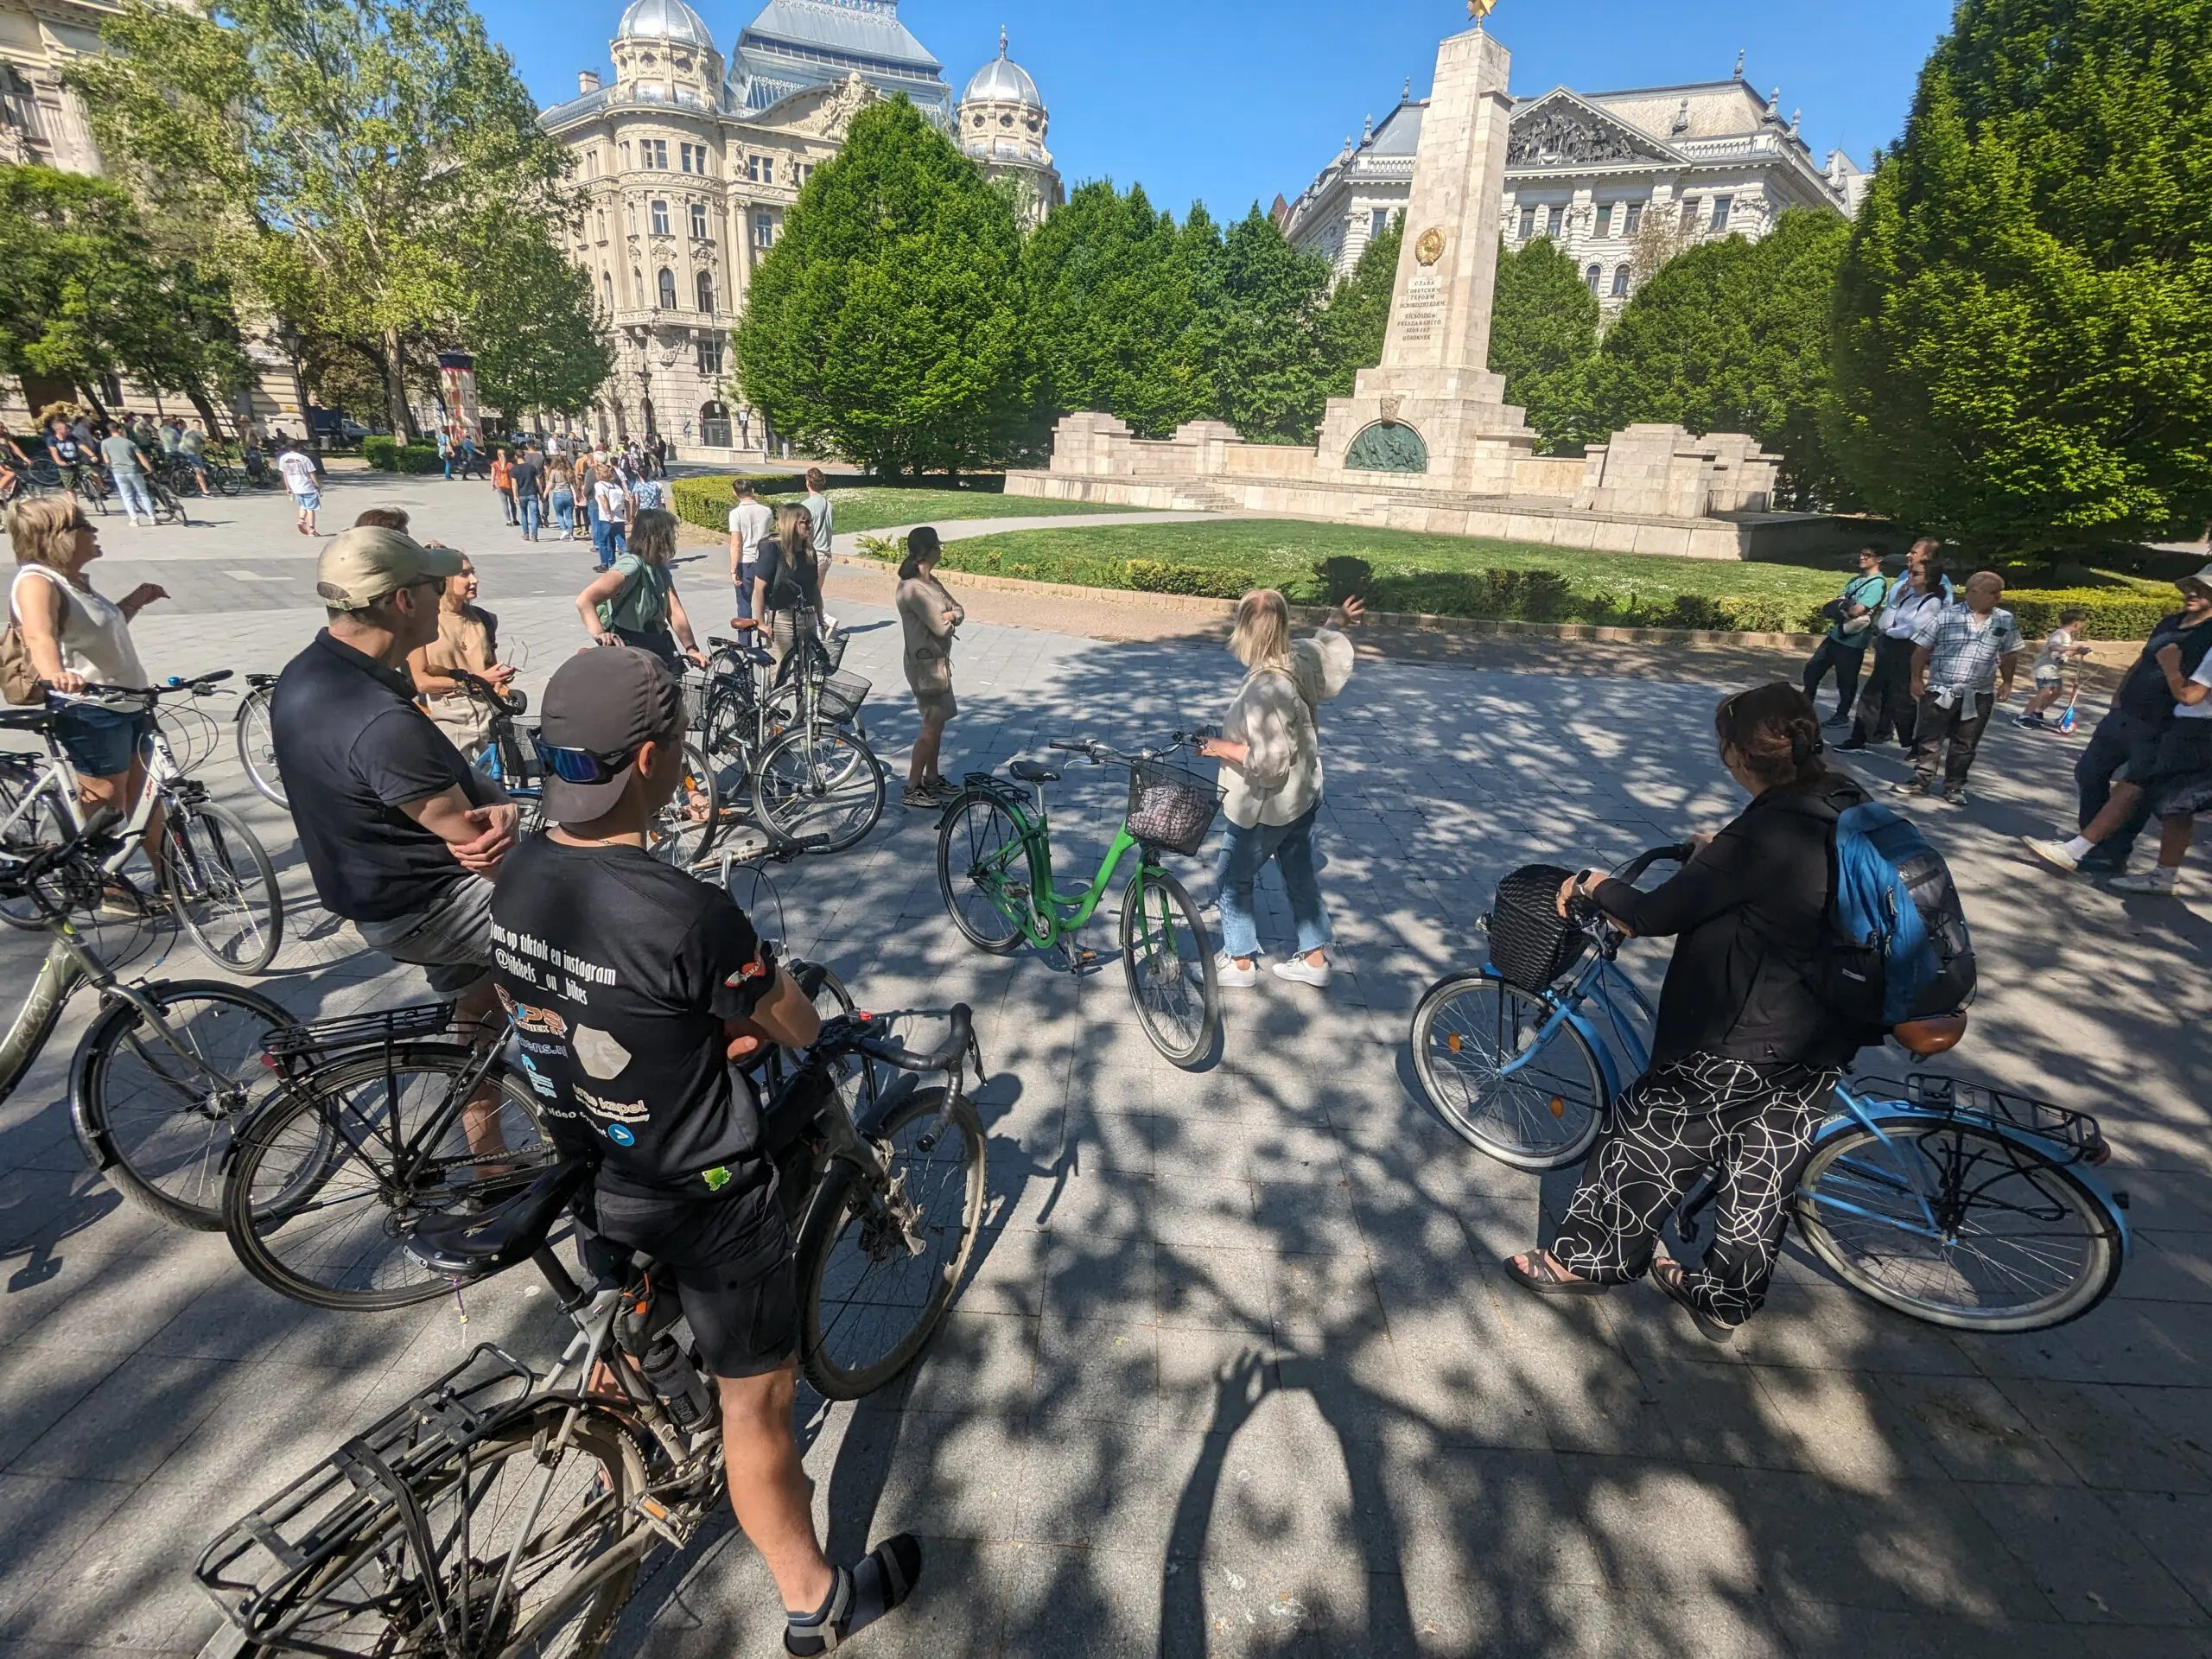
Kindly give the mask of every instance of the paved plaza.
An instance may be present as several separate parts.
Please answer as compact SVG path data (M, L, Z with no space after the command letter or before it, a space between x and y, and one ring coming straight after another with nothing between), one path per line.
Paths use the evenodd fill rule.
M2077 1325L2032 1337L1961 1339L1891 1314L1841 1289L1793 1244L1767 1311L1728 1348L1709 1345L1649 1286L1560 1305L1520 1293L1497 1263L1544 1236L1573 1185L1489 1162L1438 1125L1408 1090L1408 1015L1432 979L1483 959L1478 918L1503 871L1537 859L1599 864L1724 822L1738 801L1711 753L1712 661L1614 673L1602 644L1485 658L1476 641L1449 664L1370 658L1325 717L1325 884L1338 927L1335 984L1228 992L1224 1059L1196 1075L1166 1067L1136 1031L1117 968L1080 981L1033 956L986 957L959 941L937 895L933 817L898 808L858 850L781 871L779 930L880 1010L975 1005L987 1068L992 1224L942 1337L908 1380L855 1407L802 1399L802 1431L833 1556L904 1528L923 1535L928 1567L911 1608L855 1641L861 1656L1250 1655L1979 1656L2176 1659L2212 1648L2212 1061L2200 1027L2212 890L2198 867L2183 902L2120 899L2031 868L2014 839L2069 818L2071 744L1999 727L1984 747L1972 805L1922 817L1959 874L1976 931L1984 993L1955 1070L2098 1113L2117 1148L2110 1177L2130 1195L2137 1250L2113 1299ZM398 1316L352 1317L295 1307L246 1279L220 1240L150 1220L89 1173L67 1127L67 1064L92 1009L76 1006L0 1123L0 1659L199 1651L218 1624L187 1571L218 1529L486 1339L543 1364L562 1332L528 1273ZM1000 596L963 635L947 766L996 766L1065 734L1130 743L1224 709L1239 672L1199 622L1114 644L1051 630L1066 618ZM277 668L316 628L311 557L281 497L210 504L208 525L142 531L107 520L105 590L155 579L175 594L135 629L154 673ZM470 550L531 690L582 637L569 602L590 563L583 545L519 543L482 486L340 474L324 496L329 528L374 502L410 505L417 531ZM780 1652L774 1594L754 1553L727 1523L644 1582L614 1650L664 1659ZM292 907L270 994L304 1016L419 998L420 976L391 969L315 908L287 818L247 790L223 739L201 773L270 845ZM899 772L912 730L893 613L841 578L832 606L855 632L848 664L875 683L868 730ZM1056 836L1071 864L1096 855L1116 823L1122 777L1079 770L1052 793ZM701 619L726 615L719 555L682 575ZM39 942L5 936L5 983L26 984ZM189 943L172 942L155 976L209 974ZM1267 887L1262 938L1287 946L1287 907ZM1663 945L1623 953L1656 986Z

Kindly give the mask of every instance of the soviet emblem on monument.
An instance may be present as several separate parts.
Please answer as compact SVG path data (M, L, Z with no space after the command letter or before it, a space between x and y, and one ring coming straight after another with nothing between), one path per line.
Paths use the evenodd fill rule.
M1424 232L1416 242L1414 251L1418 262L1424 267L1433 266L1441 257L1446 246L1446 238L1443 231L1433 227Z

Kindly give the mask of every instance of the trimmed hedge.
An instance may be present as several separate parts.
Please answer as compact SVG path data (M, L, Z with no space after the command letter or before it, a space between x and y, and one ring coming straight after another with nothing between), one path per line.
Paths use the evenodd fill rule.
M434 444L404 444L390 435L372 435L362 440L361 452L371 469L418 475L442 470L443 463Z
M735 474L670 480L669 489L673 511L685 522L718 534L728 533L728 516L734 505ZM756 474L748 475L761 496L804 493L803 474Z
M2179 596L2171 590L2075 588L2050 590L2008 590L2000 603L2012 612L2024 636L2039 639L2058 626L2061 611L2078 607L2090 613L2085 626L2087 638L2113 640L2147 639L2158 620L2179 608Z

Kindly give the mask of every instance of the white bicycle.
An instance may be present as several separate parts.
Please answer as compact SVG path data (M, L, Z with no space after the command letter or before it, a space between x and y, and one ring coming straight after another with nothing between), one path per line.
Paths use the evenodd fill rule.
M101 891L82 896L87 907L147 914L155 908L124 872L158 806L163 812L156 873L168 907L205 954L220 966L244 976L261 973L271 963L282 943L283 906L273 868L265 850L238 817L209 799L205 786L184 775L156 721L145 738L146 783L127 816L88 814L79 799L77 776L54 735L54 714L42 708L0 711L0 729L35 733L45 740L48 753L0 753L0 858L19 860L94 832L115 836L118 846L103 861ZM164 697L207 696L232 673L226 670L153 689L88 684L78 700L101 708L151 714ZM0 896L0 921L25 931L46 931L49 921L27 895Z

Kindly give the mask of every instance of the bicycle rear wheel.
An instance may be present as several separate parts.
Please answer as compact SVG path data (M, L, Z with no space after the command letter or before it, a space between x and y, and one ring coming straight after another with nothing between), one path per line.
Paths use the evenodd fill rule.
M959 931L975 946L995 954L1010 954L1025 937L1021 918L1015 907L1028 905L1030 870L1022 830L1011 810L993 795L979 791L963 793L947 809L939 830L937 864L941 896Z
M226 809L205 800L194 804L173 801L166 819L163 837L163 887L179 918L204 952L219 966L243 975L258 974L268 967L282 944L283 904L270 860L247 827Z
M270 717L270 691L265 689L253 691L241 705L236 718L236 743L240 761L253 788L266 799L289 810L289 803L284 794L274 745Z
M1826 1132L1815 1144L1796 1197L1796 1214L1808 1245L1849 1287L1908 1316L1948 1328L1996 1332L2040 1331L2078 1319L2100 1303L2116 1283L2123 1262L2120 1222L2099 1197L2071 1172L2020 1140L1983 1124L1900 1116L1882 1121L1887 1142L1853 1119Z
M1470 1145L1509 1166L1533 1172L1565 1167L1586 1156L1602 1127L1607 1094L1599 1058L1580 1030L1563 1024L1529 1063L1508 1075L1502 1068L1527 1052L1553 1014L1548 1004L1487 974L1470 973L1450 976L1432 987L1416 1007L1410 1031L1414 1072L1428 1104Z
M66 806L43 773L29 763L18 768L12 765L0 773L0 855L15 861L62 845L75 832ZM16 890L0 899L0 923L27 931L44 932L47 925L40 906L28 891ZM49 896L59 898L60 872L55 881L48 882Z
M687 739L683 744L684 775L677 792L648 827L647 849L654 858L688 872L709 851L719 832L721 804L715 769L696 739Z
M72 1112L102 1172L125 1196L177 1224L207 1232L222 1228L223 1168L236 1130L281 1089L281 1080L263 1058L262 1039L293 1022L286 1010L264 997L216 982L180 982L142 988L175 1043L174 1046L133 1003L115 1000L98 1018L79 1046L72 1076Z
M1124 890L1121 921L1121 950L1131 1001L1148 1039L1170 1063L1185 1069L1196 1064L1210 1048L1220 1020L1217 972L1211 939L1193 901L1177 880L1154 868L1143 868Z
M834 853L859 843L878 823L886 803L884 772L867 744L853 734L826 727L812 731L802 727L787 731L761 754L753 779L754 808L759 822L792 839L821 838L820 853Z
M877 1188L849 1165L838 1164L809 1209L797 1247L796 1262L802 1322L802 1359L808 1378L827 1399L855 1399L886 1385L911 1363L929 1339L962 1279L982 1218L987 1152L981 1124L970 1103L955 1097L947 1114L946 1089L918 1090L897 1106L871 1138L884 1153L889 1180Z
M255 1278L289 1298L321 1308L369 1311L410 1306L448 1293L450 1285L407 1253L404 1243L418 1217L509 1195L557 1155L526 1084L503 1067L492 1073L499 1096L479 1115L464 1107L448 1109L473 1054L456 1044L420 1044L363 1051L342 1058L296 1085L292 1097L251 1121L240 1135L222 1194L224 1230L242 1263ZM410 1145L435 1116L440 1131L419 1147Z

